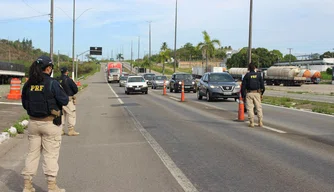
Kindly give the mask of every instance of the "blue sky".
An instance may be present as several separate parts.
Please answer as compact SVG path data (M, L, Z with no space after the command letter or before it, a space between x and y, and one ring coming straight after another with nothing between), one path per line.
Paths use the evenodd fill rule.
M89 8L77 21L76 30L76 54L86 51L91 46L103 46L103 57L110 57L112 49L115 55L122 48L126 58L130 57L131 39L134 46L134 57L137 58L137 50L138 36L141 36L141 57L148 52L148 21L152 21L152 53L157 53L162 43L166 41L170 48L174 48L174 26L175 0L76 0L76 17ZM334 27L333 23L334 13L334 0L282 0L278 1L268 0L254 0L253 31L253 47L264 47L270 49L279 49L282 53L287 54L289 48L293 48L292 53L297 55L301 54L320 53L334 49ZM202 31L207 30L211 37L221 40L222 45L231 45L235 50L248 45L249 0L178 0L178 31L177 48L188 42L196 44L202 40ZM49 51L49 16L20 20L14 19L46 14L50 13L50 0L0 0L0 38L13 40L26 38L33 39L33 45L45 51ZM72 54L72 23L71 19L73 0L55 0L54 47L55 52L59 51L63 54Z

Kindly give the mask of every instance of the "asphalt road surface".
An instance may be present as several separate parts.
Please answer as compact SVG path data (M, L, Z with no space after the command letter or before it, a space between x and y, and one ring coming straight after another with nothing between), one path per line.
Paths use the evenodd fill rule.
M81 134L77 137L64 136L60 157L60 169L58 183L69 191L140 191L144 192L199 191L203 192L230 191L246 192L271 191L294 192L298 191L309 192L320 192L334 191L334 152L333 143L323 138L334 136L333 118L329 116L265 106L265 123L268 129L262 128L248 128L246 122L235 122L237 106L234 101L215 102L197 101L194 93L186 93L186 102L179 102L179 94L162 95L162 90L155 91L149 90L149 95L137 94L125 95L123 87L119 87L117 83L108 85L105 80L105 75L101 72L94 76L87 82L89 86L79 95L77 108L78 120L77 129ZM0 159L0 191L22 191L22 179L19 174L22 168L27 146L26 140L22 140L21 144L12 149L8 154ZM37 191L46 191L46 184L40 169L35 181Z

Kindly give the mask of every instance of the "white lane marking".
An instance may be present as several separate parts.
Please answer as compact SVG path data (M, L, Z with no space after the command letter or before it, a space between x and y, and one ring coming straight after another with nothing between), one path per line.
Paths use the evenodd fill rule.
M170 97L168 98L172 99L176 101L180 101L180 99L174 97Z
M287 132L277 129L267 126L263 126L262 128L272 131L277 132L282 134L286 134ZM249 124L249 121L245 121L245 123Z
M158 156L173 176L183 189L186 192L198 192L198 191L188 178L184 174L181 169L177 167L177 166L174 162L158 143L151 135L150 133L146 131L146 130L136 118L132 112L125 106L123 107L127 110L131 117L136 127L140 132L148 143ZM108 84L110 90L114 93L117 98L118 96L110 85ZM123 102L120 98L119 100L123 105Z
M0 102L0 104L14 105L22 105L22 103L18 103L6 102Z
M273 107L283 109L292 110L302 112L314 114L325 116L330 117L334 117L334 115L332 115L320 113L309 111L307 111L299 109L290 108L284 107L273 105L262 103L262 105Z
M116 92L115 92L107 81L106 82L110 89L118 100L123 106L124 103L119 97Z

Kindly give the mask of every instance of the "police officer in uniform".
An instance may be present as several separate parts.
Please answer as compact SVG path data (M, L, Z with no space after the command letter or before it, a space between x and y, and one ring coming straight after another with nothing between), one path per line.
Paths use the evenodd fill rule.
M24 179L24 187L23 192L35 192L32 183L32 177L35 176L38 168L40 156L42 152L44 159L43 166L43 170L47 180L49 192L65 192L65 190L58 187L56 183L56 179L59 168L58 164L59 152L62 138L61 135L61 115L62 107L68 105L69 99L65 92L57 81L50 77L53 70L53 64L50 58L46 56L41 56L34 62L32 64L29 70L29 79L25 84L22 90L22 104L30 117L30 121L28 127L29 150L25 162L25 167L22 172Z
M256 67L254 64L250 63L248 68L249 72L244 76L242 83L242 96L245 101L246 99L246 106L248 114L249 123L249 127L254 127L254 104L255 106L257 111L258 121L258 126L261 127L263 126L263 118L262 107L261 102L263 97L263 93L265 92L264 82L262 77L260 73L255 72Z
M78 92L78 88L77 86L71 78L69 78L68 73L69 73L67 67L62 67L61 70L62 76L61 74L60 81L62 86L69 97L69 101L68 105L63 107L63 117L62 121L63 125L62 135L66 134L65 133L64 131L65 123L67 120L68 128L68 135L71 136L75 136L79 135L79 133L75 131L76 117L76 108L75 106L76 102L76 98L74 95Z

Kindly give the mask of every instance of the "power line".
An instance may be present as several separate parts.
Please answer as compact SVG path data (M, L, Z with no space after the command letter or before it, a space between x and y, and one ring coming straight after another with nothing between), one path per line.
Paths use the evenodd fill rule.
M24 1L26 0L22 0L23 3L35 11L39 13L43 14L43 13L29 5L29 4Z
M8 22L21 20L34 18L46 16L49 16L51 14L42 14L44 15L39 15L27 17L12 19L4 20L0 20L0 22Z

